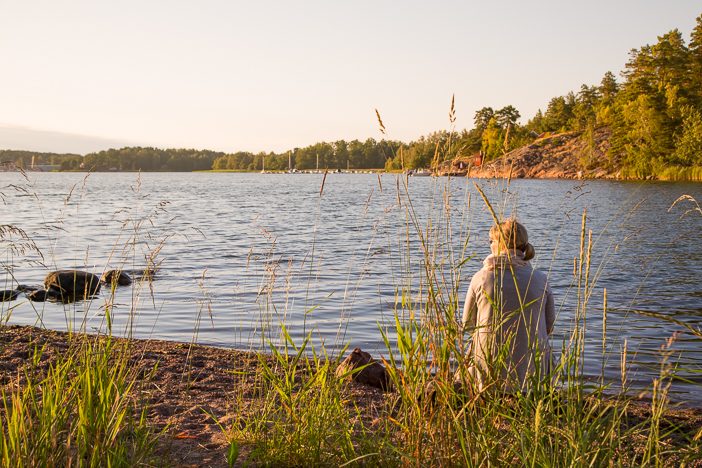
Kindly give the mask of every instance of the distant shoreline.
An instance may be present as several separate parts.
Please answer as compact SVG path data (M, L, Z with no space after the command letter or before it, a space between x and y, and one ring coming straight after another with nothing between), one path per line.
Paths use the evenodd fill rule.
M573 175L564 175L558 176L553 174L538 176L527 176L515 173L510 174L509 168L496 171L492 169L473 169L468 174L445 173L432 175L433 178L442 178L447 177L486 180L492 179L499 180L580 180L584 181L591 180L602 180L616 182L637 182L698 183L702 182L702 178L654 178L618 177L610 175L602 175L584 174L580 177ZM162 173L183 174L192 173L205 174L210 173L261 174L261 171L241 170L206 170L184 171L142 171L136 170L102 171L69 170L35 171L23 171L29 173L80 173L84 174L93 173ZM361 175L365 174L390 175L398 175L405 174L401 171L388 171L381 169L368 169L366 170L354 170L328 171L327 174L346 174ZM311 171L301 171L292 173L287 171L266 171L263 175L324 175L324 171L317 172ZM21 172L17 170L0 172Z

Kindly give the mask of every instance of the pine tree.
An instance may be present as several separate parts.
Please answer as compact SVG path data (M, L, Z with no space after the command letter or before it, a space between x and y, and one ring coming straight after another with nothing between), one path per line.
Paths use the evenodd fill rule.
M676 147L674 155L675 159L673 163L684 166L702 166L702 112L689 105L683 110L684 117L682 127L676 140Z
M689 55L691 82L690 84L692 92L692 96L693 104L699 108L702 108L702 14L696 18L696 25L691 34L689 45Z

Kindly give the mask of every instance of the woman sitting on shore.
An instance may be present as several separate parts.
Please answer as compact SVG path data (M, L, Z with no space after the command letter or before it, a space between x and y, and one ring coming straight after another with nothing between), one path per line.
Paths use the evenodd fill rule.
M462 321L464 330L471 332L472 338L464 367L458 370L462 383L476 393L491 389L501 392L527 391L533 378L542 379L550 372L551 356L549 341L555 318L554 302L545 274L532 268L529 262L534 256L534 248L528 241L527 229L513 218L492 227L489 234L492 253L483 261L483 268L473 276L465 301Z

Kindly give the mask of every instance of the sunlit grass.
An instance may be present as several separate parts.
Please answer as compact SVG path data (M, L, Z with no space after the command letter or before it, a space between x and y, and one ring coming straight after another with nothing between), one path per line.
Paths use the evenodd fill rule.
M153 453L156 435L145 420L145 409L135 398L135 385L139 376L129 366L127 350L128 344L116 344L109 338L88 337L75 335L69 340L69 350L51 362L46 370L40 368L43 350L35 349L31 365L22 375L18 375L12 388L2 394L3 405L0 417L0 449L2 466L129 466L148 465L154 462Z

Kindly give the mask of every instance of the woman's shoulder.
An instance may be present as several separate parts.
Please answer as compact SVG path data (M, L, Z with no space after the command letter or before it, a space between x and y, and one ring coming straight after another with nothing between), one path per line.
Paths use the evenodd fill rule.
M471 282L470 281L471 286L483 284L486 280L489 274L495 273L487 268L488 267L483 266L482 268L475 273L472 277Z

